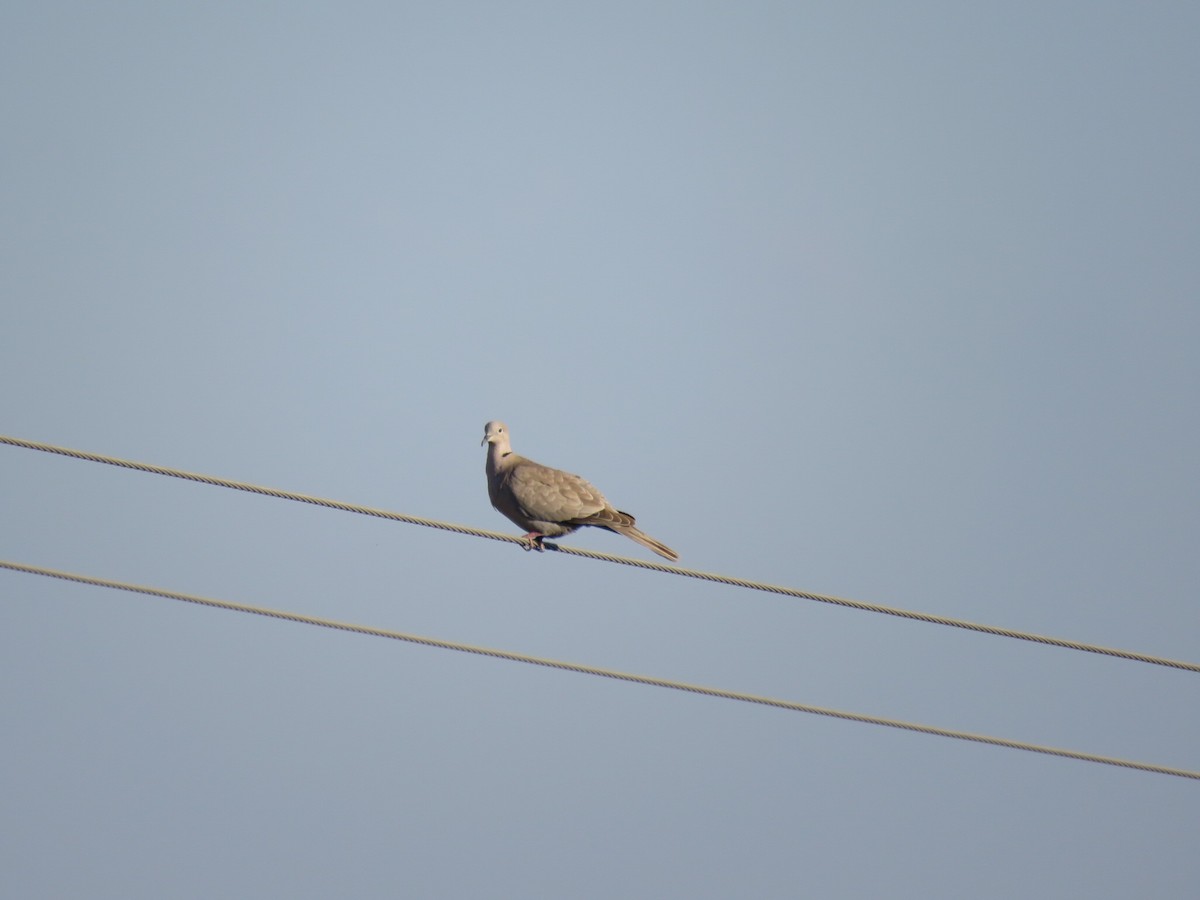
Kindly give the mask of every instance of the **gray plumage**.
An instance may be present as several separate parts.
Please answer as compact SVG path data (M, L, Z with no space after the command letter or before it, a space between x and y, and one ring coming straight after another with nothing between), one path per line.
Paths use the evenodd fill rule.
M529 546L541 549L542 537L560 537L585 526L604 528L629 538L673 562L679 558L674 551L639 530L636 526L634 517L611 506L601 493L587 481L576 475L536 463L513 452L507 426L497 420L486 423L483 443L489 445L486 466L489 496L492 504L498 511L527 532L525 538Z

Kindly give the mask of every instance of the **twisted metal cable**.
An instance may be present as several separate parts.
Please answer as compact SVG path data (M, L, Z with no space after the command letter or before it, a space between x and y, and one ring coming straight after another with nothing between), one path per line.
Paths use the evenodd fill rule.
M550 543L543 547L556 552L738 587L986 634L1198 673L1200 663L1170 659L1154 655L1021 631L954 618L818 593L654 562ZM522 538L514 535L487 530L217 477L1 435L0 443L98 463L319 506L327 508L526 546Z
M525 654L517 652L484 647L240 603L0 560L0 568L95 586L147 595L315 626L489 657L724 699L978 743L1200 781L1200 772L1155 764L1100 755L864 714L822 707L791 701Z

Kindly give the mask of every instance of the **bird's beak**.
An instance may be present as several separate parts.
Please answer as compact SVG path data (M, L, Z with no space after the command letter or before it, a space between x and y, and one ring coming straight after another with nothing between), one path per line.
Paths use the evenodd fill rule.
M487 442L487 436L485 433L485 436L481 441L480 447L486 444Z

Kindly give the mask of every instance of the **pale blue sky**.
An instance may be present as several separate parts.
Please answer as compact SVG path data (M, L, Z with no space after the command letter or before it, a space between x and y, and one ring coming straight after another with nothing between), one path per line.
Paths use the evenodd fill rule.
M573 3L15 4L0 13L1 432L487 528L513 528L487 505L480 440L486 419L505 419L520 453L585 475L692 567L1193 661L1200 660L1200 353L1199 8L1177 3L839 4ZM321 897L1184 897L1200 882L1200 784L663 691L0 572L0 709L7 734L0 786L0 868L12 897ZM1192 769L1200 768L1200 677L606 565L0 447L0 544L7 559L747 692ZM643 548L591 530L566 542L634 556Z

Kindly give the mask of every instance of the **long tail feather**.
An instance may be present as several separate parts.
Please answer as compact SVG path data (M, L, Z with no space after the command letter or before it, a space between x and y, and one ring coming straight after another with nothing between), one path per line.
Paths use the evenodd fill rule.
M676 561L680 558L676 552L633 526L610 526L610 529L629 538L653 551L657 554L671 561Z

